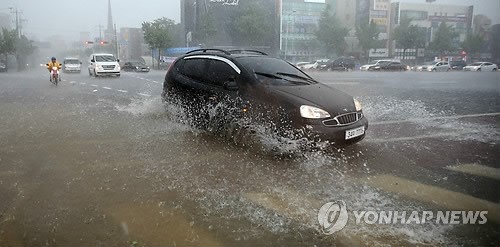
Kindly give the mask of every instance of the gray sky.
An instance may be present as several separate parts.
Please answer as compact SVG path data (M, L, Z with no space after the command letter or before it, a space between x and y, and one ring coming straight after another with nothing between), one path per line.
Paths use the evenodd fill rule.
M73 40L77 40L81 31L91 32L92 36L98 36L99 25L106 26L107 20L107 0L54 0L50 1L36 0L0 0L0 12L9 12L8 7L16 7L22 11L22 17L27 20L24 24L24 30L26 34L42 40L54 35L61 35ZM180 22L180 0L111 0L114 20L118 28L125 27L140 27L143 21L151 21L160 17L166 17L174 20ZM474 5L474 14L485 14L491 18L493 24L500 23L500 0L438 0L433 4L445 4ZM425 3L425 0L399 0L406 2L416 2Z
M0 12L9 12L8 7L16 7L22 11L22 15L27 21L23 24L25 33L32 35L39 39L45 39L50 36L55 35L60 35L70 38L74 40L78 40L81 30L91 32L93 36L98 36L99 32L99 25L102 25L105 30L107 24L108 0L51 0L47 1L41 0L0 0ZM151 21L157 18L166 17L174 20L180 23L180 0L111 0L113 16L114 21L118 28L125 27L141 27L142 22L147 21Z

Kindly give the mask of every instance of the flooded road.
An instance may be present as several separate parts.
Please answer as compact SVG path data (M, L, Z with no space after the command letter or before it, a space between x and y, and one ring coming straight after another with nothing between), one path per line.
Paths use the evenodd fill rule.
M0 75L0 246L69 246L294 246L369 245L382 244L405 245L410 244L433 245L440 244L499 245L500 195L497 189L500 185L499 125L500 113L500 73L360 73L312 73L314 78L345 91L361 100L370 123L367 138L360 143L344 149L328 148L320 152L294 150L293 143L285 144L267 136L262 141L261 146L298 155L279 155L233 144L230 140L181 124L162 103L160 97L164 72L153 71L147 74L126 73L120 78L91 78L84 74L63 75L64 81L57 87L51 86L44 76L44 71L35 71L22 74L12 73ZM379 224L357 223L352 212L361 210L406 211L488 211L486 224L442 224L431 222L420 224ZM350 215L346 227L332 235L323 234L317 214L324 203L343 200Z

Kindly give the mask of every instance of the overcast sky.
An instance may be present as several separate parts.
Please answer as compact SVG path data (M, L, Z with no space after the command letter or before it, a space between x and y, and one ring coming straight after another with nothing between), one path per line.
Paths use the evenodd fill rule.
M24 28L24 32L33 38L44 39L53 35L61 35L72 39L77 40L81 31L91 32L92 36L98 36L99 24L105 28L107 23L107 6L108 0L54 0L50 1L38 0L0 0L0 12L9 12L8 7L17 7L22 13L22 17L27 21L23 24ZM111 0L114 21L118 28L125 27L141 27L141 23L145 21L151 21L160 17L166 17L174 20L180 23L180 0ZM474 5L474 14L485 14L492 19L493 24L500 23L500 0L437 0L434 4L447 4ZM419 2L424 3L426 0L399 0L406 2Z

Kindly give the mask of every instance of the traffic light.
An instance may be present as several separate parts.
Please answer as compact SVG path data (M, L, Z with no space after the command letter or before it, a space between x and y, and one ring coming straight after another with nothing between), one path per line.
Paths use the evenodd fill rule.
M91 41L85 41L85 44L90 45L88 44L93 44L95 42Z
M106 41L100 41L100 44L103 45L108 44L108 42Z

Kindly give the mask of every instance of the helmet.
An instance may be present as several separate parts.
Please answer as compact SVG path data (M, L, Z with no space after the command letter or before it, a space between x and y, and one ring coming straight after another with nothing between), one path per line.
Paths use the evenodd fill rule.
M54 57L52 57L51 60L54 61L57 59Z

